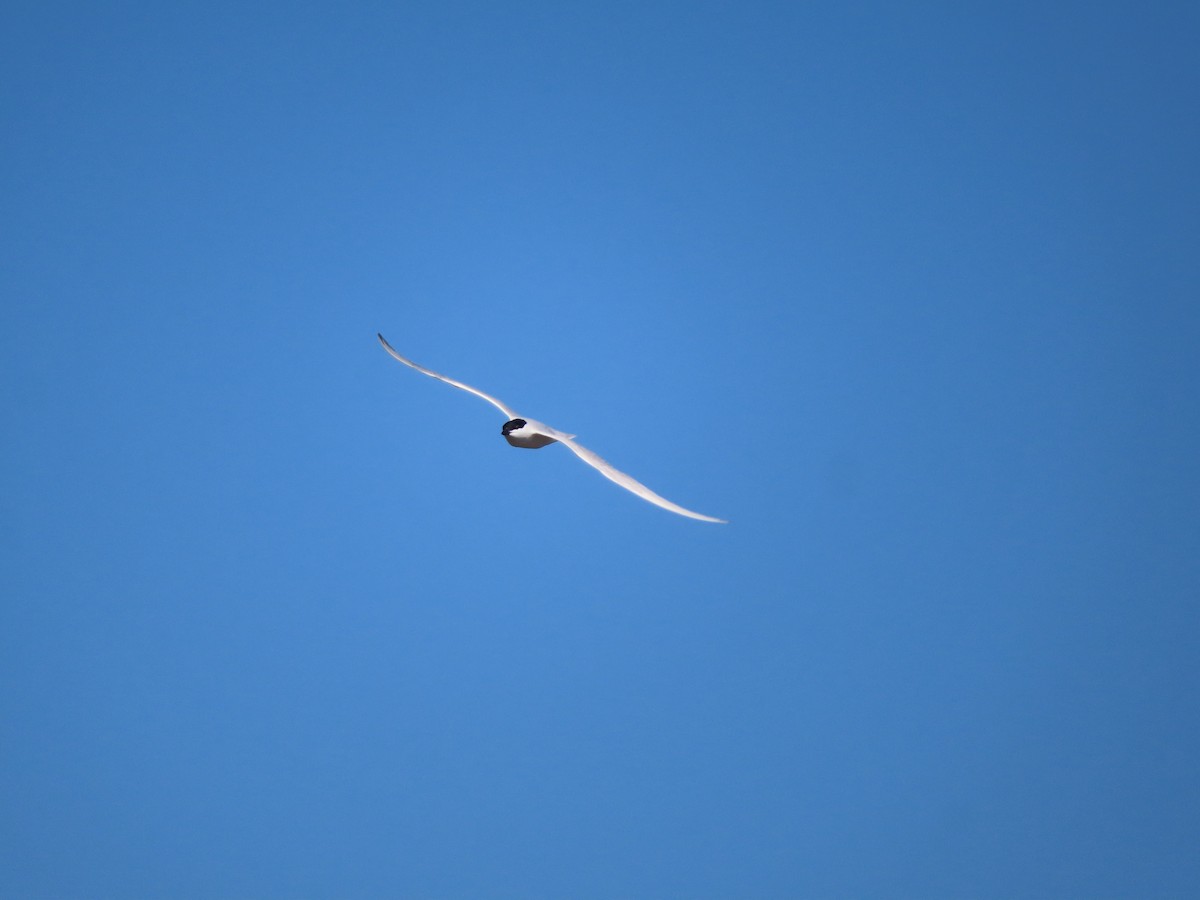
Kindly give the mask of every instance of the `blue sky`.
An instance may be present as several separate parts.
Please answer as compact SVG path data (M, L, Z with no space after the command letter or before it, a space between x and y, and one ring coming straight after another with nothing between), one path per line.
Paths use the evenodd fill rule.
M0 13L2 469L0 603L0 895L19 897L1182 897L1200 890L1198 732L1200 213L1200 16L1192 4L365 3L361 4L16 3ZM375 343L377 330L416 361L471 383L564 430L673 501L732 522L712 526L665 513L610 484L562 448L509 449L494 408L394 363Z

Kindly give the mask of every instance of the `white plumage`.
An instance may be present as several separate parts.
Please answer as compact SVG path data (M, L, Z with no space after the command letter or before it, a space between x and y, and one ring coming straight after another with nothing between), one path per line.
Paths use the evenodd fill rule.
M596 469L608 479L657 506L681 515L706 522L723 523L727 521L688 510L662 497L628 475L618 470L595 453L579 444L575 439L575 435L562 432L536 420L520 416L511 408L498 399L478 389L428 369L400 355L379 333L378 339L385 350L398 361L427 375L475 395L488 402L504 413L508 420L502 428L502 434L511 446L535 450L556 442L561 443L582 460Z

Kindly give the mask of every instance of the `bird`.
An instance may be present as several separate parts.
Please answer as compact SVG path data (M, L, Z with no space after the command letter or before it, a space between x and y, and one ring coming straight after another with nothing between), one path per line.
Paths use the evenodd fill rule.
M528 449L539 449L554 443L561 443L580 459L596 469L608 479L647 501L671 512L700 521L723 524L728 521L689 510L662 497L630 476L618 470L600 456L578 443L575 435L564 432L526 416L519 415L514 409L498 399L474 387L424 367L398 353L381 334L377 333L378 340L386 352L400 362L424 374L472 394L486 401L505 414L506 420L501 430L502 435L511 446Z

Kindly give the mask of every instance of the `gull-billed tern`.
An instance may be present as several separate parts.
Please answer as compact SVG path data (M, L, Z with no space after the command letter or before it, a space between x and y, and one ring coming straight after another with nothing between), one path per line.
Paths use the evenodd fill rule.
M379 333L378 339L385 350L398 361L427 375L482 398L503 412L508 419L502 427L503 437L514 447L537 449L556 442L562 443L582 460L597 469L605 477L651 503L680 515L707 522L722 523L727 521L686 509L662 497L628 475L616 469L595 453L577 443L574 435L562 432L535 420L520 416L511 408L493 396L468 385L430 370L400 355Z

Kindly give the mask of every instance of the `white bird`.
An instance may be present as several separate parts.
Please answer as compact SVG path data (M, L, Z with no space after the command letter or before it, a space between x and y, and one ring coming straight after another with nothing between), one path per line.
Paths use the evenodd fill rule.
M726 521L686 509L662 497L628 475L616 469L595 453L577 443L574 435L562 432L535 420L520 416L511 408L493 396L468 385L430 370L400 355L381 335L376 335L385 350L398 361L427 375L482 398L503 412L508 419L502 427L502 434L511 446L523 448L537 449L556 442L562 443L582 460L597 469L605 477L655 505L684 516L708 522L722 523Z

